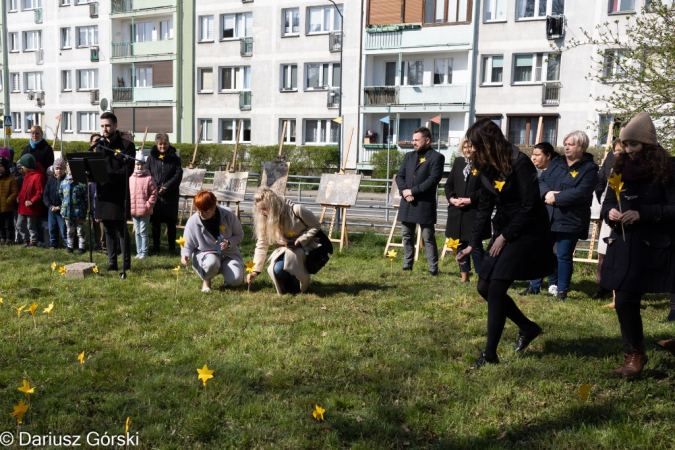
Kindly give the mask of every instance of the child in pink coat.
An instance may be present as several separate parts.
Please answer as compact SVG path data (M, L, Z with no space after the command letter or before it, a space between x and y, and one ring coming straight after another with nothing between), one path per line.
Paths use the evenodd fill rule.
M129 180L130 206L131 214L135 230L137 254L136 259L145 259L148 255L148 249L149 239L148 226L157 198L157 187L152 177L145 167L145 157L142 156L140 161L136 160L134 172Z

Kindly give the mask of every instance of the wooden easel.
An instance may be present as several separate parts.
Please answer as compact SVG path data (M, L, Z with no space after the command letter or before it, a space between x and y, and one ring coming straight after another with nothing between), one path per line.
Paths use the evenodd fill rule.
M613 151L613 148L611 148L613 140L614 125L614 121L609 124L609 128L606 143L605 150L603 158L601 165L605 160L608 155L609 151Z
M393 236L396 229L397 221L398 223L399 206L395 205L396 212L388 238L387 244L386 244L384 252L384 256L386 256L390 248L403 248L403 242L399 243L393 242ZM415 244L414 261L418 261L419 257L420 248L422 247L422 241L421 228L419 224L417 224L415 230Z
M61 120L61 115L60 115L56 117L57 119L57 124L55 129L55 133L54 140L52 144L52 148L55 149L58 136L59 129Z
M177 225L177 228L185 228L182 224L184 218L185 212L187 208L189 199L195 198L191 196L186 196L182 198L184 198L183 207L180 212L180 214ZM192 160L187 167L193 170L199 145L199 143L203 129L203 124L201 124L199 130L197 137ZM191 217L194 212L194 200L190 204L190 211L188 217Z
M148 127L146 127L145 130L140 150L141 150L141 154L143 153L146 140L148 131Z
M235 172L235 168L238 151L239 142L242 124L242 120L238 121L235 139L235 145L233 155L233 159L231 165L228 163L226 170L233 173ZM240 219L240 202L235 200L235 213L238 219ZM231 201L227 201L226 205L229 209ZM239 171L241 171L241 162L239 165Z

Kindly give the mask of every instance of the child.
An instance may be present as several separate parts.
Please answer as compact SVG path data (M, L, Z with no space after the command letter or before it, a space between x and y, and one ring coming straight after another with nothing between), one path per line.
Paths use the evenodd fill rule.
M16 181L10 170L10 162L8 158L3 155L0 158L0 245L10 245L14 240L14 213L18 192Z
M23 242L23 247L35 247L38 239L38 223L42 210L42 196L45 184L45 171L41 164L34 159L33 155L25 154L20 158L19 163L23 168L25 174L22 186L18 196L18 211L17 226L19 239L19 243Z
M43 196L43 201L48 211L48 219L49 241L50 249L58 249L59 239L64 247L65 246L66 226L60 211L61 206L60 191L60 185L66 174L66 161L59 157L54 163L53 168L54 175L48 178Z
M148 243L149 237L148 230L148 226L157 198L157 186L149 172L145 167L145 157L141 155L141 160L136 160L134 173L129 180L129 187L131 206L131 213L135 229L136 244L137 252L136 259L145 259L148 255Z
M68 166L67 175L60 185L61 210L61 214L66 224L67 234L67 253L72 253L75 242L76 233L79 243L78 255L82 255L85 251L84 223L87 215L87 186L83 183L74 182Z

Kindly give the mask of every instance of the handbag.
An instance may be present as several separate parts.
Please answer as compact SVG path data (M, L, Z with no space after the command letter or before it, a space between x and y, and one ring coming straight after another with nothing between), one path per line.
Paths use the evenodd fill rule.
M309 274L315 274L326 265L329 260L328 253L333 254L333 248L332 243L326 234L320 229L319 229L314 238L318 238L321 245L318 247L305 252L306 259L305 260L305 267ZM296 214L294 209L293 212L296 216L306 227L307 225L297 213Z

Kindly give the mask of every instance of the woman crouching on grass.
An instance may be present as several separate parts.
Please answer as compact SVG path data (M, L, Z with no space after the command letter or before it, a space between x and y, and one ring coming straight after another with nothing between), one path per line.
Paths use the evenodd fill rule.
M482 185L477 216L474 222L470 246L458 253L456 260L461 264L465 261L476 247L482 244L481 234L489 220L496 203L496 213L493 220L493 237L489 244L481 266L477 288L479 293L488 303L487 334L487 346L473 367L499 363L497 350L507 317L521 329L514 348L516 352L522 351L542 332L541 328L522 313L507 292L515 280L531 280L550 274L553 269L553 254L549 241L550 229L547 212L539 191L537 172L531 160L515 146L506 140L500 128L489 119L480 119L466 133L472 146L471 163L480 173Z
M254 271L247 276L249 284L260 274L270 245L276 244L277 248L272 253L269 259L268 273L273 281L279 295L286 293L295 294L306 291L310 285L311 279L305 265L305 252L320 246L319 239L314 237L321 227L319 221L310 210L278 195L272 190L268 188L261 188L254 197L254 234L257 239L254 260Z
M643 293L675 293L675 245L673 245L675 224L675 163L668 152L658 143L655 126L647 113L639 113L619 133L625 152L618 155L613 167L614 173L620 175L624 191L620 193L620 206L615 191L608 190L602 206L601 217L612 229L606 241L608 245L602 269L601 284L604 289L615 291L615 307L620 325L625 356L624 364L610 373L626 378L632 378L640 374L648 359L645 352L640 303Z
M211 192L203 190L196 194L194 202L197 212L189 218L185 228L183 237L186 241L181 251L181 263L187 266L189 260L192 256L192 265L203 281L202 292L210 292L213 278L220 273L224 276L225 286L237 286L243 283L244 277L243 259L237 246L243 238L243 231L240 221L230 209L218 206L215 195Z

